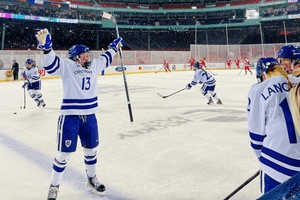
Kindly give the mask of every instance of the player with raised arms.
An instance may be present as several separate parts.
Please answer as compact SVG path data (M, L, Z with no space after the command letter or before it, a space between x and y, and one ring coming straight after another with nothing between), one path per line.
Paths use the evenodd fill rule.
M82 45L75 45L70 48L68 52L68 59L62 59L57 56L52 48L52 43L51 36L47 29L42 29L35 34L38 41L38 49L43 50L43 55L41 61L44 68L51 75L61 76L63 84L63 98L61 108L61 112L58 120L57 137L57 154L54 160L53 164L49 190L48 195L48 200L56 200L61 180L71 154L76 151L78 137L80 139L84 154L84 160L86 171L88 188L91 192L102 195L106 189L104 185L98 181L96 174L97 152L97 147L99 143L97 120L95 113L98 111L97 82L98 75L111 64L116 53L123 44L123 39L119 37L109 44L108 50L96 58L91 59L88 46Z

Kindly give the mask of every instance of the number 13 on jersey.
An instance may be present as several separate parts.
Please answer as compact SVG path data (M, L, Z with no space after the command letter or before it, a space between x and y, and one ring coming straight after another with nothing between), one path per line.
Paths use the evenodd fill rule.
M91 85L90 81L90 77L85 77L83 78L82 79L82 90L89 90Z

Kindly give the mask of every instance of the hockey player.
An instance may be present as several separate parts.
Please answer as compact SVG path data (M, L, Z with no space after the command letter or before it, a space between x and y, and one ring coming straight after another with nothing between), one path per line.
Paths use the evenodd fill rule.
M295 66L295 65L299 64L300 58L300 47L292 45L286 45L288 46L283 46L278 52L278 57L281 64L287 74L292 74L294 70Z
M251 87L248 94L248 127L251 145L260 163L261 177L261 192L265 193L287 180L300 171L300 138L296 131L292 120L290 107L289 104L289 91L287 75L283 69L275 58L266 58L264 59L260 59L264 70L264 81Z
M238 56L235 60L236 68L238 68L239 70L240 66L240 58Z
M195 62L196 61L195 58L191 57L188 63L189 63L190 67L190 70L192 70Z
M169 64L167 60L164 60L163 63L163 68L164 68L166 73L169 72L171 72L169 66Z
M250 62L246 57L245 55L244 59L243 63L244 61L244 65L245 75L247 75L247 71L249 71L251 76L253 74L251 70L250 69Z
M300 133L300 123L296 123L300 121L300 103L299 105L300 99L300 68L300 46L288 45L281 48L278 53L278 57L284 69L288 75L288 77L291 83L290 98L291 106L291 110L294 122L295 122L295 129L296 127L298 133Z
M35 65L35 61L30 58L26 60L25 65L24 72L22 73L24 80L25 80L23 85L22 88L27 88L28 93L32 99L36 102L37 106L40 107L40 106L45 107L46 105L43 99L43 97L41 91L41 84L40 75L36 66Z
M57 56L52 48L51 36L47 29L42 29L36 33L36 37L39 43L37 47L43 50L42 64L47 72L51 75L61 76L63 84L63 97L60 117L59 115L57 133L58 137L57 154L54 160L53 165L49 190L48 195L48 200L56 200L61 180L71 154L76 151L77 141L79 136L84 152L84 161L86 169L87 181L87 186L90 191L97 194L103 195L105 191L105 186L98 181L96 174L97 152L97 148L99 141L97 122L95 114L98 110L97 85L98 74L110 65L115 54L123 44L123 39L119 37L109 44L109 49L97 58L91 59L89 52L89 48L84 45L75 45L70 48L68 52L68 59L62 59Z
M299 73L300 69L300 46L288 45L283 47L278 51L278 57L281 64L283 68L289 76L291 82L292 81L293 83L293 79L298 76L297 74ZM299 82L300 80L299 81L295 80L295 82Z
M226 67L229 69L231 69L231 65L232 61L230 57L228 57L225 62L226 63Z
M203 68L206 69L207 69L206 58L207 57L205 57L201 59L200 62L200 66L203 70Z
M188 90L192 88L191 87L199 83L199 84L203 84L201 88L201 91L204 96L208 99L208 103L206 104L210 105L214 103L213 99L215 100L217 104L222 105L222 103L220 99L218 98L216 93L214 92L216 84L216 81L213 75L202 68L200 67L200 63L198 62L197 61L194 65L194 70L195 72L193 81L186 86L187 91Z

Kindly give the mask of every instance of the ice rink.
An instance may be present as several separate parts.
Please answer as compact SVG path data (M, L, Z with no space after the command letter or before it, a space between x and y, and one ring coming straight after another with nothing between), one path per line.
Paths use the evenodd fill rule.
M255 75L244 75L244 71L239 75L240 70L213 70L217 81L216 92L223 102L223 106L216 105L208 106L206 98L201 94L199 85L165 99L158 97L157 92L167 95L183 88L193 79L193 71L165 73L131 74L126 75L132 107L134 122L130 123L122 76L99 76L98 83L99 110L97 114L100 137L100 144L98 151L97 175L107 188L106 195L102 197L89 192L86 187L86 179L82 148L78 145L67 166L58 196L58 200L92 200L97 199L104 200L220 200L224 198L256 172L259 164L251 148L247 128L247 94L251 85L256 83ZM49 186L52 163L56 154L56 130L62 96L62 84L60 79L42 80L42 93L47 105L44 109L36 107L35 103L27 94L27 109L19 109L23 104L23 96L22 81L8 82L0 82L0 89L1 108L0 113L0 142L1 160L0 181L0 200L39 200L46 199ZM259 176L231 198L238 200L253 200L260 196L259 187Z

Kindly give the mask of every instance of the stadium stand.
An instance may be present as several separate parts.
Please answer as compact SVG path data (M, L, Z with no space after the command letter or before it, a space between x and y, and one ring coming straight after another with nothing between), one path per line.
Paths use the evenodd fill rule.
M22 49L33 48L36 42L33 35L38 27L48 27L56 41L61 41L55 43L59 49L68 49L73 43L84 43L92 49L99 49L106 48L108 41L115 37L114 25L101 20L102 11L113 13L118 20L120 33L126 41L125 49L132 50L189 50L191 44L225 44L249 44L298 42L299 26L299 3L290 3L274 0L260 1L256 0L246 1L205 1L198 3L191 1L176 0L171 2L162 0L139 0L133 1L129 0L79 1L67 1L63 0L39 1L44 3L35 3L31 0L21 0L12 2L7 0L0 3L0 18L2 30L0 34L2 41L1 49ZM253 8L260 12L258 17L250 18L249 11Z

